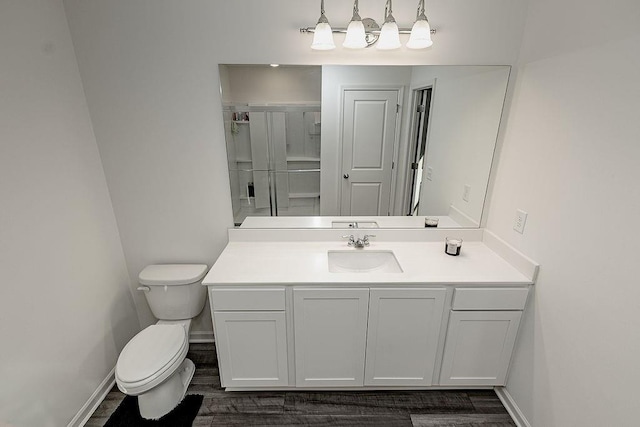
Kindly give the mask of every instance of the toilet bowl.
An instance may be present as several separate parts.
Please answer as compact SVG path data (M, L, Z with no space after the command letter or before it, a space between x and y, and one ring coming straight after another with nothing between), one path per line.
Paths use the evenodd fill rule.
M148 419L157 419L171 411L183 398L195 371L195 366L192 361L186 358L189 346L189 335L191 319L202 311L206 297L206 291L200 282L207 269L207 265L158 265L146 267L140 275L140 283L146 285L139 289L144 290L154 315L162 320L146 328L131 339L121 352L117 362L115 374L118 388L127 395L138 396L138 404L141 417Z

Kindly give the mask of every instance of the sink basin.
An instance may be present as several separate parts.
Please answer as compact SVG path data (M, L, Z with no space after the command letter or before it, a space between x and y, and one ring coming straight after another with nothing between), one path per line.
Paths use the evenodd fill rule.
M339 229L346 228L379 228L377 222L373 221L332 221L332 228L341 228ZM353 225L357 223L357 227Z
M388 273L402 273L403 271L394 254L392 251L381 251L352 249L344 251L328 251L328 263L329 271L333 273L369 273L373 272Z

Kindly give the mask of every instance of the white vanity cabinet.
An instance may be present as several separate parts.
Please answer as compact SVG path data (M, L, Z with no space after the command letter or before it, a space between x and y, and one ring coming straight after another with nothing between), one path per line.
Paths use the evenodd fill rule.
M209 287L222 387L236 390L285 387L311 388L360 387L380 388L393 387L420 388L434 386L497 386L505 383L522 313L526 303L529 287L381 286L256 286L250 287Z
M528 288L456 288L450 314L440 377L440 385L463 386L496 386L505 384L512 353L514 346L522 313L527 299Z
M294 323L296 387L307 387L363 386L369 295L369 288L293 288L293 313Z
M274 288L223 289L211 288L209 294L212 308L221 382L223 387L261 387L289 385L287 351L287 331L285 311L285 288Z
M431 386L432 382L446 294L446 288L371 288L370 297L366 355L365 386Z

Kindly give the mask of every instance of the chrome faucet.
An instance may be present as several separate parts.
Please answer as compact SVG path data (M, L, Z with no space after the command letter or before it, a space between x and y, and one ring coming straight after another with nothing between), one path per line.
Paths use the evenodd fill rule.
M357 238L352 235L346 235L341 237L346 238L348 238L348 246L352 246L356 248L363 248L370 245L369 237L377 237L374 235L366 235L362 238L358 237Z

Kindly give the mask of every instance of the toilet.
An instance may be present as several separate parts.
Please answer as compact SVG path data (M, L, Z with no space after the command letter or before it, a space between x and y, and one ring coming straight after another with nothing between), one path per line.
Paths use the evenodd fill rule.
M207 265L199 264L165 264L147 266L139 275L140 286L137 290L143 291L151 309L158 322L144 329L130 340L119 355L115 372L116 382L119 389L127 395L138 396L138 403L141 416L146 419L158 419L172 410L183 398L195 371L195 364L186 357L189 346L189 333L192 319L202 311L206 298L206 288L200 284L208 269Z

